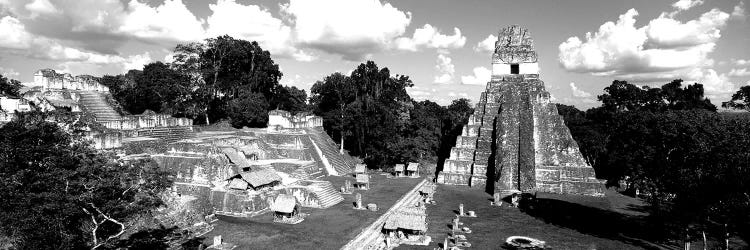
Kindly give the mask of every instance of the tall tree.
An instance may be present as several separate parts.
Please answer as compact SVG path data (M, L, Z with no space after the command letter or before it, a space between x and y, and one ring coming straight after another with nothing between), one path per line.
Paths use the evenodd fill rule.
M130 230L135 218L161 204L158 193L171 185L166 173L162 171L153 163L145 162L119 164L109 160L91 147L88 141L76 134L70 134L47 119L64 120L80 120L49 116L40 112L21 113L17 119L0 128L0 179L0 225L0 231L4 236L15 240L15 247L21 249L65 249L98 248L115 242Z
M750 86L742 86L738 91L733 94L731 100L726 102L722 102L722 107L732 109L746 110L750 110Z

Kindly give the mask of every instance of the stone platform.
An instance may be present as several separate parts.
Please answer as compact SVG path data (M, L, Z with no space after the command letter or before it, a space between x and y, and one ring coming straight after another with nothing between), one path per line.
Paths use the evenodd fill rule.
M493 58L493 74L477 104L475 110L457 141L438 178L439 183L455 185L466 185L482 189L490 193L500 193L505 196L515 193L526 192L542 192L599 196L604 196L604 181L596 179L594 169L584 161L577 144L573 139L554 103L550 103L550 96L538 74L537 54L533 49L533 42L527 30L514 25L500 30Z

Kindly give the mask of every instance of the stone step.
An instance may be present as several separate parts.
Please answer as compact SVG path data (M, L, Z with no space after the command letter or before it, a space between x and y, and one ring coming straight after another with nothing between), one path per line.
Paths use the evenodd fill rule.
M343 196L333 187L331 183L326 181L327 182L321 182L311 185L310 190L315 193L318 198L321 208L327 208L337 204L344 200Z

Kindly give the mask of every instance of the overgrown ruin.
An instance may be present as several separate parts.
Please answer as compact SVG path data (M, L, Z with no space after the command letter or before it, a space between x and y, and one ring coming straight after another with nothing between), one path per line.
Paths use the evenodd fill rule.
M500 30L492 58L493 74L474 111L457 142L438 177L438 183L484 188L488 193L499 193L504 196L521 192L542 192L599 196L604 196L604 181L596 179L594 169L585 162L576 143L558 112L555 104L550 102L550 94L545 90L544 82L539 79L539 70L537 54L533 47L533 42L527 29L514 25Z

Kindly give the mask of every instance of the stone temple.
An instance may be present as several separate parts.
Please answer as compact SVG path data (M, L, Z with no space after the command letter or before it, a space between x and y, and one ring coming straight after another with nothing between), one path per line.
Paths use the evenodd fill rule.
M538 57L529 33L526 29L514 25L500 30L492 58L492 77L476 106L474 113L469 119L444 165L443 170L438 176L438 183L484 188L488 192L505 196L515 193L529 193L538 192L603 196L605 188L603 180L596 179L594 169L584 161L577 144L558 112L555 104L550 102L550 94L545 90L544 82L539 79Z

